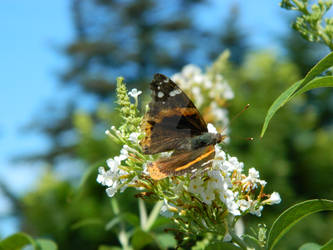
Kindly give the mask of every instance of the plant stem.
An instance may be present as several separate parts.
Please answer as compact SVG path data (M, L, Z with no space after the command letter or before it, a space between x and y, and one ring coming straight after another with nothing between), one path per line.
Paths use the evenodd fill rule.
M248 249L246 244L245 243L241 238L237 236L235 232L233 230L229 230L229 234L231 235L232 239L232 241L240 246L240 248L247 250Z
M125 229L125 225L122 221L120 224L120 231L118 234L118 239L123 249L128 250L132 250L132 248L133 247L129 246L129 237ZM111 203L112 209L114 213L117 217L120 216L120 211L118 203L118 202L114 196L111 200Z
M161 208L163 205L163 201L158 201L155 205L151 212L145 225L144 226L144 231L148 232L151 228L153 224L157 218L159 214L159 212Z
M140 224L142 229L144 229L146 224L147 224L147 213L144 201L142 199L138 199L139 210L140 218Z

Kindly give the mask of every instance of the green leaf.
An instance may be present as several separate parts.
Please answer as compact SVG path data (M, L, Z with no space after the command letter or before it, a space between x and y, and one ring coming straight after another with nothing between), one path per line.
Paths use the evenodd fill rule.
M37 247L36 243L33 238L26 234L21 232L12 235L4 239L0 242L0 250L21 250L24 246L28 245L32 245L33 247L33 249L37 249Z
M111 230L114 226L120 222L121 222L121 218L122 217L118 216L116 217L115 217L111 220L105 225L105 230Z
M131 243L132 243L132 247L135 249L141 249L147 245L153 242L153 236L149 233L145 232L140 229L136 229L133 235Z
M330 240L324 245L319 249L321 250L329 250L333 249L333 239Z
M296 91L290 99L288 99L288 101L292 98L301 94L305 92L315 88L326 87L333 87L333 76L326 76L322 77L318 77L314 79L309 82L303 87Z
M161 233L161 234L156 235L156 240L161 247L163 249L172 248L176 248L177 244L177 243L173 235L165 233Z
M299 249L300 250L319 250L321 246L319 244L315 243L306 243L302 245Z
M168 224L170 224L170 219L166 217L158 217L155 221L151 228L151 230L153 230L159 227L164 226Z
M117 246L110 246L104 245L100 245L98 249L99 250L122 250L122 248Z
M122 214L122 219L131 225L135 227L140 226L140 221L139 217L135 214L133 213L127 212Z
M295 83L280 95L273 103L270 107L266 115L261 134L262 138L264 134L272 117L285 103L289 101L294 94L299 91L304 87L306 87L309 82L319 75L324 71L333 66L333 52L329 54L317 63L307 74L303 79Z
M332 52L318 62L307 74L303 80L303 86L300 87L302 87L307 83L309 82L317 76L319 75L326 70L333 66L333 52Z
M75 230L85 226L98 225L103 225L103 223L101 219L97 218L87 218L89 219L84 219L77 222L72 225L71 228L73 230Z
M302 83L302 81L298 81L281 94L273 103L270 107L267 113L265 118L264 123L260 137L261 136L262 138L267 128L270 121L273 116L277 111L279 109L284 105L299 87Z
M41 250L57 250L58 248L56 244L56 243L51 240L45 239L37 239L36 242L40 249Z
M329 200L318 199L312 200L302 202L295 205L291 207L286 210L276 219L271 228L268 236L267 245L267 249L273 249L273 248L281 238L284 235L299 221L310 214L322 211L329 210L333 210L333 201Z
M206 250L213 250L217 249L230 250L239 250L240 248L235 246L234 244L226 242L214 242L216 243L212 243L208 245L205 249Z

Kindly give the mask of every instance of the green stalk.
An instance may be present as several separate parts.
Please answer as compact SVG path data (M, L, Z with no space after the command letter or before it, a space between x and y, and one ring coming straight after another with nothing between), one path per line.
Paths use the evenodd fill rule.
M120 231L117 236L118 236L118 239L123 249L128 250L132 250L132 248L133 247L129 246L129 236L126 231L125 229L125 225L122 221L120 224ZM111 206L114 213L117 217L120 216L120 211L119 206L117 200L113 197L111 200Z
M147 214L145 204L143 200L142 199L138 199L139 210L140 218L140 224L142 229L144 230L145 226L147 223Z
M247 250L248 248L244 241L239 237L236 235L234 231L229 229L229 234L231 235L232 239L232 241L240 246L240 248Z
M160 210L163 205L163 201L158 201L155 205L151 212L145 225L144 224L143 230L147 232L150 231L151 228L158 216Z

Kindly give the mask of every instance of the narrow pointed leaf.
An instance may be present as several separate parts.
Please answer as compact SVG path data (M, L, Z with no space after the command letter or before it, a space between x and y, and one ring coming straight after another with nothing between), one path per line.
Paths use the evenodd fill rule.
M332 52L322 59L308 72L303 81L303 86L300 87L302 87L307 83L326 70L333 66L333 52Z
M270 121L273 116L277 111L279 109L284 105L299 87L302 83L302 81L298 81L281 94L273 103L270 107L266 115L264 123L260 137L261 136L262 138L267 128Z
M75 223L71 226L71 229L74 230L78 229L82 227L95 225L99 225L99 226L103 225L103 221L99 218L86 218L88 219L84 219L79 221Z
M285 103L289 101L294 94L299 90L300 90L304 87L312 80L323 72L329 68L333 66L333 52L329 54L317 63L307 74L303 79L295 83L280 95L273 103L270 107L266 115L261 134L262 138L264 134L272 117Z
M318 199L314 200L310 200L303 202L297 204L289 208L285 211L276 219L271 228L268 236L267 245L267 249L273 249L273 248L281 238L283 236L299 221L305 217L311 214L322 211L333 210L333 201L329 200Z
M333 87L333 76L325 76L323 77L318 77L314 79L309 82L303 87L295 92L294 94L288 101L292 98L301 94L305 92L315 88L328 87Z

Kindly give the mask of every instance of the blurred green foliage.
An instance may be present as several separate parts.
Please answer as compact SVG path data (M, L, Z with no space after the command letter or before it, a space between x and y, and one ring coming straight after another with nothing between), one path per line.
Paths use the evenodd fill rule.
M34 236L46 237L55 241L61 249L117 249L110 246L120 246L117 236L120 229L118 223L107 231L106 226L116 216L103 187L96 182L97 167L105 164L106 159L118 153L119 148L103 133L108 126L120 124L119 117L115 108L113 90L116 76L123 73L126 82L128 71L131 86L147 90L149 80L156 71L174 72L179 71L184 64L192 62L190 52L199 52L208 55L203 62L209 62L212 57L222 52L223 46L208 46L222 40L222 33L215 36L208 34L211 43L199 41L193 45L185 36L192 30L197 38L203 39L204 32L200 33L192 26L190 18L165 20L162 24L157 21L146 22L146 15L151 12L154 5L152 1L129 1L122 4L118 1L95 0L89 2L93 7L88 13L79 1L72 0L73 18L78 38L66 51L71 61L70 69L62 76L65 82L80 83L83 91L97 97L96 107L88 111L76 105L65 112L62 120L52 120L40 130L54 139L53 152L32 159L45 160L45 171L35 189L20 197L17 207L22 230ZM245 50L246 37L233 32L233 37L226 39L240 55L222 67L221 72L233 89L235 96L229 109L231 117L243 108L247 103L251 103L251 108L234 121L231 126L231 143L225 146L226 151L236 156L245 163L246 168L255 167L260 171L262 178L268 181L267 192L277 191L281 194L282 204L265 209L261 218L250 216L245 218L245 228L256 227L258 223L266 223L269 228L273 221L284 209L297 202L312 198L333 199L333 188L332 183L333 169L332 90L317 90L296 98L282 109L272 120L268 131L263 139L259 139L260 130L267 110L274 99L284 90L293 83L304 76L304 54L316 56L314 50L309 51L306 46L290 46L286 57L282 57L271 51L260 51L249 53ZM322 244L333 236L333 216L330 212L311 216L296 226L278 246L277 249L296 249L304 243L311 241ZM134 191L128 190L116 196L121 213L129 216L123 216L126 229L137 233L133 244L141 244L140 239L146 237L138 225L138 206ZM119 29L113 30L100 18L91 24L91 18L103 13L106 20L114 18L116 9L122 16L122 27L130 27L138 31L141 49L139 54L134 55L127 51ZM150 236L163 239L149 241L144 249L166 248L172 234L163 233L163 229L172 227L165 218L159 218L153 228ZM158 29L165 29L162 35L183 41L181 48L176 54L175 49L154 47L150 42L157 33L153 33ZM67 167L78 174L74 177L62 178L56 167L57 157L64 157ZM64 137L66 130L75 133L75 141L68 145L59 144L59 137ZM202 1L192 0L179 6L180 11L189 8L193 8ZM133 62L140 66L134 71L129 71ZM95 41L91 41L97 32L100 36ZM248 137L255 137L253 142L243 139ZM141 97L141 102L145 101L148 95L146 91L146 97ZM149 211L154 204L147 203ZM158 43L166 44L162 38ZM121 37L111 37L114 33ZM80 178L85 179L80 185ZM204 51L209 47L213 50ZM110 74L108 67L112 69Z

